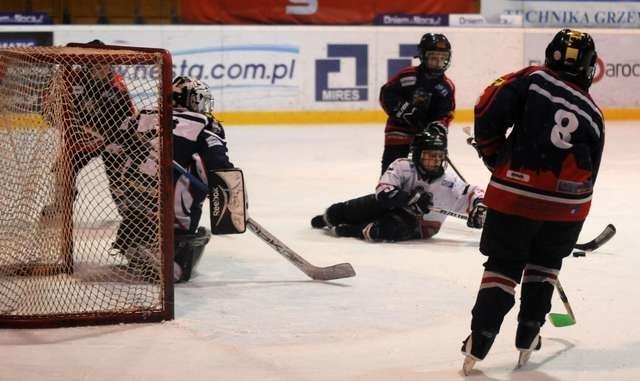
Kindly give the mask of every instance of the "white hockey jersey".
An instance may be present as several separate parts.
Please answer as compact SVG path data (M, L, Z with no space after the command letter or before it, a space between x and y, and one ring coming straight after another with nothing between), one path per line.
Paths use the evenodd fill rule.
M393 162L381 177L376 188L376 196L383 191L387 192L398 189L410 194L420 187L425 191L431 194L433 206L446 210L466 214L470 212L476 199L484 197L484 190L478 186L465 183L454 171L447 167L443 176L430 181L422 180L414 164L411 159L401 158ZM422 216L423 224L438 229L447 216L438 212L430 212Z

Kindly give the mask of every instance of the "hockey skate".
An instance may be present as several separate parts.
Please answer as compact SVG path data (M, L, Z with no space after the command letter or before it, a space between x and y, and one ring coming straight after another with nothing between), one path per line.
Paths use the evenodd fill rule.
M519 354L517 368L520 368L528 362L533 351L541 349L541 338L539 334L540 328L540 323L531 321L527 321L525 322L520 322L517 329L515 343L516 347L520 353Z
M496 333L488 331L473 331L463 342L461 351L465 358L463 362L462 371L465 376L469 375L473 369L476 362L484 359L488 353L496 337Z
M129 248L121 251L117 249L127 260L126 264L117 265L115 266L116 272L129 278L142 280L148 282L154 283L160 281L160 264L149 251L148 249L141 247Z
M328 225L324 217L324 215L316 215L318 216L314 216L311 220L311 226L316 229L321 229L328 226Z

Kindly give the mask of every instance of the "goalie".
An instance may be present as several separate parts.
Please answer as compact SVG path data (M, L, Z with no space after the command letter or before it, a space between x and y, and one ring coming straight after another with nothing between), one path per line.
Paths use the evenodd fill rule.
M207 194L191 183L190 177L194 176L205 184L209 184L209 174L216 170L234 168L229 160L223 125L213 117L213 99L208 87L204 82L185 76L177 76L173 82L173 117L174 121L173 138L174 161L189 172L189 176L174 169L174 200L175 220L174 224L175 240L174 260L180 266L180 274L176 276L176 281L188 281L194 270L210 237L210 232L203 227L198 227L202 212L202 207Z
M454 173L446 170L444 161L447 153L447 138L444 132L426 127L417 133L411 146L411 159L401 158L394 161L382 176L376 188L376 193L331 205L323 215L316 216L310 221L313 228L329 228L337 237L354 237L374 242L387 241L400 241L418 239L427 239L437 234L446 216L438 212L430 210L434 205L455 212L468 214L467 226L474 228L482 228L486 209L483 203L484 191L477 186L466 184Z
M210 232L204 227L199 227L203 204L208 192L202 190L199 184L209 184L209 178L218 170L232 168L233 164L229 161L224 129L220 123L213 117L212 110L213 99L206 84L198 80L184 76L174 78L172 95L173 115L174 209L175 213L174 228L174 281L178 282L189 281L210 238ZM144 194L146 189L156 189L156 187L142 186L157 177L157 144L151 139L145 139L145 132L154 137L156 136L157 123L157 110L143 110L134 118L130 118L123 130L129 131L135 135L136 139L125 139L130 142L138 142L129 148L124 144L122 148L125 155L134 150L148 149L148 160L123 168L121 184L127 184L120 202L125 203L129 200L146 199L139 194ZM128 259L131 270L148 266L150 254L134 249L141 246L139 242L149 242L149 237L142 236L140 230L158 231L147 227L156 223L153 216L158 194L149 193L146 197L150 202L146 203L132 202L128 205L119 207L123 216L114 246ZM134 197L131 192L137 192Z

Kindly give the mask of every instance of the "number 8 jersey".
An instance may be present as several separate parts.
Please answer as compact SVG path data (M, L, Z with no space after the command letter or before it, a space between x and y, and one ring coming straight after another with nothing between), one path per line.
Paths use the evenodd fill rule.
M559 75L545 67L531 66L518 72L505 75L486 88L475 107L475 137L479 151L485 162L495 163L484 201L488 207L503 213L517 215L536 220L555 221L583 221L589 212L593 188L600 164L604 142L604 127L602 113L585 90L562 79Z

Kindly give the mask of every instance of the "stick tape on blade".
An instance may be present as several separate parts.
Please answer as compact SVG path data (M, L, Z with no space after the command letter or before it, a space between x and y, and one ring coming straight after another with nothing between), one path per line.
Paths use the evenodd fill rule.
M576 324L575 320L569 315L567 314L553 313L549 313L548 317L553 326L557 327L561 327L570 326Z
M208 178L210 186L209 192L211 227L211 233L217 235L245 233L246 229L246 196L242 171L237 168L232 168L223 170L209 171Z

